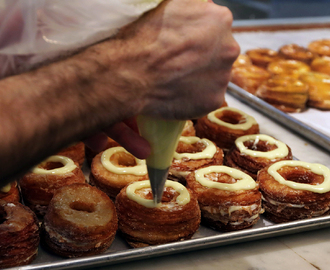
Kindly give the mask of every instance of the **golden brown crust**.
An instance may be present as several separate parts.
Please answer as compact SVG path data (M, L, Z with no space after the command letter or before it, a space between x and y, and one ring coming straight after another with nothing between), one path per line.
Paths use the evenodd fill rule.
M47 213L44 218L42 239L47 248L59 255L66 257L76 257L99 254L103 252L109 248L113 241L118 227L118 222L114 204L106 194L96 188L86 184L74 184L60 188L56 191L50 203Z
M184 158L180 160L174 158L170 167L169 172L168 179L180 182L180 183L185 184L186 182L186 176L191 172L197 169L213 165L222 165L223 161L223 157L224 155L222 149L216 146L216 152L212 158L205 159L194 159ZM179 141L176 151L178 153L198 153L203 151L206 147L200 140L196 143L192 144L187 144L181 141ZM212 141L211 143L215 145Z
M285 222L293 220L304 219L323 215L329 211L330 201L330 192L324 193L316 193L306 190L293 189L275 180L268 172L268 167L267 167L259 171L258 180L263 197L263 204L268 218L275 222ZM278 170L278 173L288 180L300 183L308 183L314 185L322 183L324 178L320 175L315 174L308 169L299 166L293 167L284 166Z
M262 211L261 204L261 194L258 189L258 183L255 188L250 190L227 191L214 188L209 188L202 185L195 179L195 173L190 173L187 178L187 185L197 197L202 213L202 222L206 225L222 231L230 231L244 229L253 226L259 220L259 215ZM205 176L213 181L227 184L236 182L238 180L224 173L212 173Z
M284 112L301 112L305 110L308 98L309 89L309 85L297 79L291 77L281 76L276 76L269 79L262 84L256 91L255 95L280 110Z
M231 82L242 88L252 94L254 94L257 89L261 84L261 83L269 78L270 78L270 73L266 70L257 66L253 65L249 66L244 66L233 68L231 72Z
M250 58L253 64L260 67L265 68L272 62L280 60L282 58L278 53L277 51L271 49L265 48L255 48L257 49L253 49L246 51L246 53Z
M195 127L197 136L201 138L207 138L212 141L216 143L216 145L225 151L228 151L234 144L236 139L241 136L251 134L255 134L259 133L259 124L253 124L250 128L246 130L238 129L233 129L225 126L219 125L209 120L207 116L205 116L199 119L198 119ZM243 123L243 117L240 113L225 109L215 115L217 118L227 123L234 124Z
M113 172L109 171L102 165L101 158L103 151L95 156L92 162L91 167L90 180L90 184L95 186L107 194L110 198L114 199L123 187L132 182L144 180L148 180L148 174L143 175L123 174L117 174ZM121 167L132 167L137 165L136 161L134 156L128 153L122 152L118 152L113 154L111 158L112 163Z
M301 80L309 85L309 98L307 104L310 107L316 108L322 110L330 110L330 75L324 74L325 73L311 72L307 72L309 73L302 74L300 77Z
M296 44L288 44L281 47L280 47L279 51L279 55L286 59L298 60L307 64L310 64L312 61L317 55L311 51L309 49L302 46L300 46Z
M316 40L309 43L308 48L311 51L321 56L325 55L326 56L330 56L330 39L319 39L321 40Z
M330 75L330 56L321 56L323 57L318 57L313 60L311 64L311 67L312 71L323 73Z
M141 247L168 243L188 239L190 239L200 226L200 211L197 200L191 193L190 202L184 205L178 205L175 201L178 194L175 190L169 187L165 187L162 199L162 207L152 208L147 208L128 198L126 192L126 186L118 195L116 199L116 207L118 215L119 228L126 241L133 247ZM142 196L147 199L152 199L151 188L150 191Z
M69 158L78 163L80 168L82 167L85 160L85 144L82 142L78 142L74 144L67 147L63 149L55 155L60 155L65 156Z
M267 69L272 75L273 76L278 75L289 76L298 79L300 75L311 70L309 65L303 62L295 60L278 60L280 61L275 61L271 63L268 65Z
M37 256L39 243L39 229L37 217L29 208L17 202L13 203L0 200L0 269L30 264L35 258Z
M14 181L10 183L10 190L8 192L4 192L0 190L0 199L9 202L20 202L20 193L18 188L17 181Z
M74 163L78 166L73 171L61 175L51 174L38 174L30 172L23 176L19 181L19 183L23 199L25 204L34 211L37 215L44 216L47 209L48 205L54 194L55 190L63 186L68 185L75 183L86 183L85 177L82 171L79 167L78 163ZM52 168L61 167L62 165L57 164L53 162L48 162L44 167Z
M239 148L235 145L227 154L224 160L224 164L230 167L238 169L249 175L256 180L257 178L258 171L267 166L281 160L290 160L294 157L292 155L291 148L287 145L288 150L288 155L282 158L276 158L270 159L263 157L256 157L242 153L240 152ZM276 145L270 144L266 141L260 139L258 142L252 141L247 141L243 143L248 149L252 149L255 151L267 152L276 149L277 147Z

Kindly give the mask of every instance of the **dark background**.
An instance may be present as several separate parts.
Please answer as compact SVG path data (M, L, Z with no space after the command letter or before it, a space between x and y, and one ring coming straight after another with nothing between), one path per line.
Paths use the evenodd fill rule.
M330 16L330 0L214 0L215 3L226 6L232 11L235 20L259 19L276 18L290 18L307 17L326 16Z

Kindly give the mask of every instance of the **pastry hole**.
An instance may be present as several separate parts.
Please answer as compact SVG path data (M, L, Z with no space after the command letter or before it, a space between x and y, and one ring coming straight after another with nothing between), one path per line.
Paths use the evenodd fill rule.
M174 191L173 189L169 187L165 187L162 198L162 200L160 201L164 202L168 202L172 201L175 197L176 192L172 192Z
M65 166L60 162L46 162L46 163L39 166L41 168L47 170L51 170L63 167Z
M319 176L309 171L306 171L300 172L296 170L293 170L295 171L283 173L281 174L286 180L298 183L307 184L318 184L322 183L324 178L321 176Z
M95 205L93 204L80 201L75 201L70 204L70 208L77 211L81 211L91 213L95 211Z
M153 196L150 188L141 188L143 189L139 189L134 192L142 198L148 199L151 200L153 199Z
M266 141L247 141L245 142L244 143L245 147L246 147L251 150L256 151L263 152L267 152L276 149L277 147L276 145L270 144Z
M125 167L133 167L137 165L135 157L133 155L123 152L118 152L111 156L110 161L115 165Z
M222 121L231 124L240 124L245 122L245 121L244 117L240 114L236 112L230 111L225 111L225 110L221 112L217 114L216 113L216 117Z
M207 177L211 180L215 182L230 184L233 184L237 182L237 179L233 178L233 177L225 173L212 173L207 175Z
M198 153L203 151L206 147L204 143L200 142L199 142L192 144L188 144L183 142L179 142L178 146L176 150L176 152L180 154L183 153Z

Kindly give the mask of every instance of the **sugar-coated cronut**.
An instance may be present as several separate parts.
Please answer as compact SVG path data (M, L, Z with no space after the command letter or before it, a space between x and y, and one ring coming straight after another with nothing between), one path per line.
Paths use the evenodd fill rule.
M0 200L0 268L16 267L29 264L34 260L38 253L39 239L39 231L38 220L34 212L27 207L17 202L7 202L3 200Z
M114 240L118 226L118 222L114 204L111 200L105 193L90 185L77 183L67 186L61 188L56 191L49 205L42 227L42 242L49 250L63 257L78 257L99 254L107 250Z

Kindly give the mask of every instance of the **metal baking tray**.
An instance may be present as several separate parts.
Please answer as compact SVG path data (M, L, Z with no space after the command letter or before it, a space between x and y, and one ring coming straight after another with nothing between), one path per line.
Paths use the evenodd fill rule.
M283 125L287 128L294 132L298 133L304 137L309 140L330 152L330 137L324 134L302 122L279 110L261 99L230 82L228 86L228 93L242 101L244 103L250 106L271 118L275 121Z
M275 224L269 221L265 218L261 216L260 220L252 228L233 232L219 232L201 225L199 229L195 234L192 239L183 241L160 245L133 249L129 247L118 233L112 245L104 254L93 256L80 258L68 259L62 258L49 253L40 247L37 259L31 265L19 267L19 269L32 269L36 270L47 269L77 269L92 268L137 260L189 251L198 250L237 243L283 235L297 233L304 231L312 230L330 227L330 216L326 216L291 222L280 224Z

